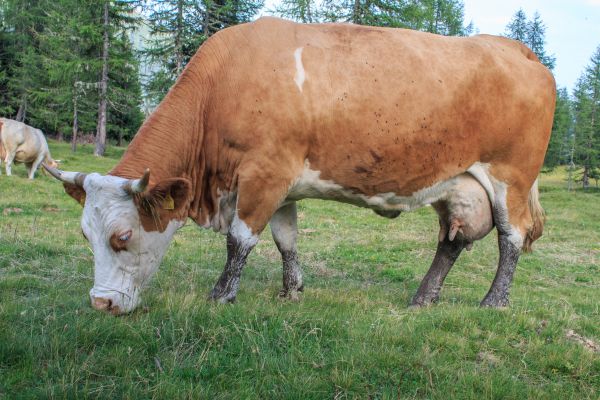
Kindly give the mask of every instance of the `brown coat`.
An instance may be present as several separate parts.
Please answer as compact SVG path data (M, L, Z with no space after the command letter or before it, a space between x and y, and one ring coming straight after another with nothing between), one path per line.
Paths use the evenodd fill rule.
M255 234L261 232L306 165L320 173L320 179L331 181L355 193L368 196L391 192L404 197L465 172L474 162L489 166L490 176L507 187L508 222L525 236L535 228L531 210L527 205L531 188L541 168L551 129L555 99L554 77L527 47L510 39L485 35L464 38L440 36L416 31L337 24L304 25L271 18L262 18L256 22L233 27L216 34L201 47L160 106L141 128L120 163L110 173L137 179L148 166L152 170L151 184L170 177L184 177L192 183L192 197L188 215L200 224L208 224L219 209L219 196L225 192L237 193L237 211Z

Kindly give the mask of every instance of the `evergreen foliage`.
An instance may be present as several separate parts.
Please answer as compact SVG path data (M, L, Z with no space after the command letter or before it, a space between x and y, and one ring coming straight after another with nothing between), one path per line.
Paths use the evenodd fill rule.
M312 0L282 0L273 12L277 15L301 22L348 22L365 25L408 28L446 35L467 35L472 33L473 29L472 23L464 27L464 7L462 2L458 0L326 0L319 2Z
M560 88L557 92L556 105L552 133L543 165L549 168L553 168L559 165L564 165L570 162L570 155L572 146L573 122L572 107L568 92L566 88Z
M147 60L151 65L152 71L146 86L146 90L150 103L155 105L162 99L200 45L211 35L224 28L252 20L263 4L265 0L149 0L147 4L147 23L150 29L150 37L144 52Z
M545 46L546 42L545 35L546 27L541 18L541 15L536 11L532 20L528 20L526 14L523 9L519 9L514 15L512 19L506 27L505 35L510 38L520 41L529 47L537 56L543 64L551 70L553 70L555 65L556 59L553 55L546 54Z
M79 133L95 133L98 125L99 90L101 81L103 40L102 11L104 0L4 0L0 5L0 111L2 116L23 121L61 139ZM129 138L137 131L143 117L140 110L141 98L141 89L139 81L139 66L127 35L136 23L132 12L136 2L117 0L108 2L111 21L108 38L113 41L111 47L112 52L107 59L107 85L106 98L108 122L108 139Z
M594 179L597 185L600 178L600 45L591 58L590 63L578 81L573 94L574 102L574 131L575 135L574 144L574 162L582 168L580 179L584 188L590 187L590 179Z

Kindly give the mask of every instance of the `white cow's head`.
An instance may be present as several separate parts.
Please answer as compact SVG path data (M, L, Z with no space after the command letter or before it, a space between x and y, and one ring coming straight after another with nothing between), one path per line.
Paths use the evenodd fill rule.
M189 206L191 188L189 181L181 178L166 179L153 186L149 186L150 174L147 169L141 179L131 180L109 175L104 176L96 173L88 174L62 171L45 166L49 173L64 183L65 191L84 206L81 224L82 232L91 245L94 255L94 285L90 292L92 306L98 310L108 311L116 315L132 311L140 303L140 292L157 270L168 245L177 229L184 224Z

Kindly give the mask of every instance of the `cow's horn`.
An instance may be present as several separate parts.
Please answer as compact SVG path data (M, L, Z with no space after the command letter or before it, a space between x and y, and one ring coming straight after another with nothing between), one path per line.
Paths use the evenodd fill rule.
M125 185L124 189L130 194L141 193L145 191L148 185L150 177L150 171L147 167L141 179L131 180Z
M43 163L42 165L47 172L58 180L75 185L79 187L83 188L83 184L85 179L87 175L83 173L76 172L64 171L51 167Z

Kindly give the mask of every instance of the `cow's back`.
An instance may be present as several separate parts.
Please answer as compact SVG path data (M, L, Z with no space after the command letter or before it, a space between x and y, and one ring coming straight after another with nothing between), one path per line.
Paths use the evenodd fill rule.
M279 152L282 160L307 161L311 169L320 171L321 179L334 181L357 192L368 194L383 193L410 194L417 190L461 173L474 163L512 163L518 156L524 160L523 169L539 170L551 128L555 87L552 75L524 46L507 39L484 35L467 38L447 37L415 31L334 24L304 25L269 18L223 31L208 44L223 61L209 97L212 104L208 130L218 130L221 142L234 143L236 148L267 155ZM537 136L519 137L532 123L541 125ZM232 163L225 154L220 161L223 165Z
M16 152L15 162L26 163L33 162L38 156L42 152L45 156L48 152L48 147L44 136L41 130L32 127L24 123L10 119L2 118L1 120L2 124L1 139L6 152Z

